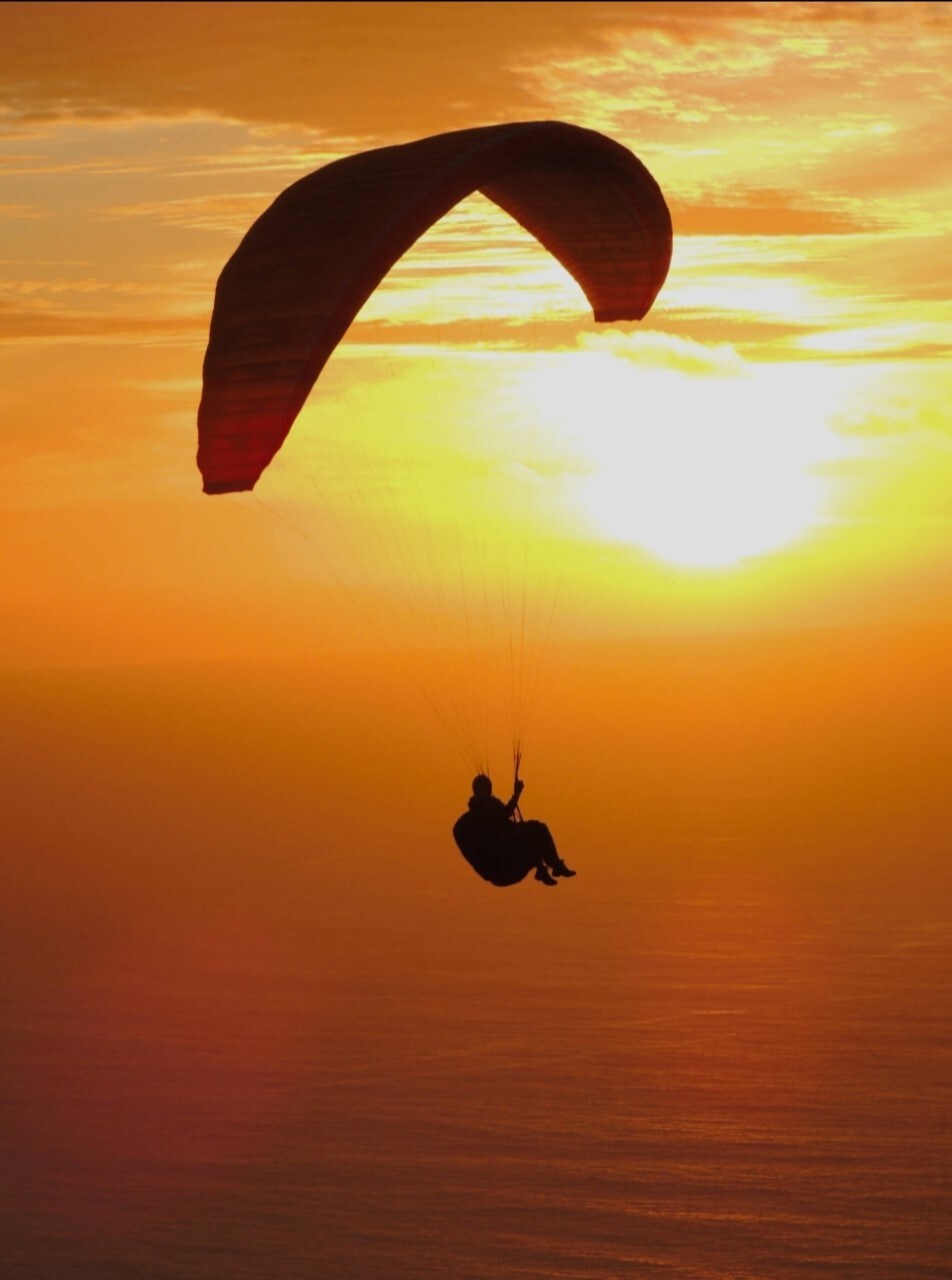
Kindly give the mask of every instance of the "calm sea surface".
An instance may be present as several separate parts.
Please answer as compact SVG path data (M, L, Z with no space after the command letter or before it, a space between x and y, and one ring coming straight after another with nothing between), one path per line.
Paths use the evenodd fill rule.
M329 920L316 903L236 901L201 919L163 913L129 931L99 920L98 945L75 935L14 973L6 1011L4 1276L13 1278L252 1277L689 1277L778 1280L808 1275L894 1280L952 1275L952 921L948 900L895 900L886 884L859 891L686 862L680 872L598 884L596 867L545 896L540 885L494 895L467 881L417 902L407 918L381 923L381 900L399 887L390 877Z
M5 776L17 840L4 859L0 1234L3 1280L641 1280L947 1279L952 1273L952 884L942 848L894 823L887 834L822 819L796 837L754 821L740 791L681 788L680 803L660 798L651 831L583 844L577 823L565 853L580 875L552 890L530 882L502 892L480 884L455 853L437 814L415 828L393 795L395 843L385 842L373 804L334 828L350 766L234 791L235 758L160 753L160 739L178 743L179 706L149 732L98 725L83 741L21 735ZM101 743L114 742L107 779Z

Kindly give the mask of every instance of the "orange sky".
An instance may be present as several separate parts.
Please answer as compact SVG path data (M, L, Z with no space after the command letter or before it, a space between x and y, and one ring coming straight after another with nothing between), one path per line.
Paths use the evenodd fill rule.
M948 130L952 11L946 3L480 3L0 4L0 745L4 1089L11 1183L0 1217L29 1272L105 1274L246 1274L382 1274L403 1247L410 1266L514 1246L512 1274L619 1273L636 1256L680 1272L763 1273L763 1259L873 1258L876 1274L930 1263L948 1241L939 1187L947 1130L952 523L952 157ZM337 156L456 128L547 117L601 130L633 149L657 178L674 215L674 262L645 323L596 327L577 287L536 243L481 197L466 201L411 249L357 319L255 493L205 497L195 462L196 419L215 280L252 220L291 182ZM525 814L548 821L577 880L498 893L471 874L449 837L473 773L464 723L481 732L474 689L506 699L517 687L506 630L527 632ZM499 794L512 774L499 706L486 743ZM521 1190L500 1217L499 1167ZM540 683L533 642L551 640Z
M369 643L329 532L339 480L382 465L397 438L433 498L528 424L544 451L563 575L558 634L614 637L699 628L950 622L950 509L950 161L945 120L952 25L947 6L928 4L4 4L1 45L3 280L0 319L4 589L0 662L8 668L278 654ZM480 198L467 202L408 254L354 326L275 465L250 499L205 499L194 464L195 417L214 281L247 226L287 183L337 155L458 126L551 117L603 130L632 148L657 176L675 217L675 255L667 285L643 326L595 327L574 284L528 237Z

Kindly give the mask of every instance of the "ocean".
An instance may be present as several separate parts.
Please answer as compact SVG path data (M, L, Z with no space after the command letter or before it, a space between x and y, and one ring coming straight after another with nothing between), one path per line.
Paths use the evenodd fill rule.
M8 679L2 703L18 734L3 776L10 846L3 893L2 1266L4 1280L638 1280L947 1279L952 1273L952 884L938 794L917 792L916 823L871 798L871 821L773 820L777 807L742 769L668 775L666 788L632 781L630 823L619 822L625 787L593 761L583 789L600 818L586 825L549 792L546 816L578 876L551 889L530 881L505 891L480 883L451 846L450 767L435 751L395 776L395 742L384 732L362 753L340 738L317 759L300 747L317 721L292 697L250 686L241 697L195 696L194 679L144 673Z

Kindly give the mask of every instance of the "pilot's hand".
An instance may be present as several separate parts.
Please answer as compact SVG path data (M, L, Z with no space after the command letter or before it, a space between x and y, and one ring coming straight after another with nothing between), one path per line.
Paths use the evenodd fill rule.
M520 795L524 789L524 782L520 779L516 779L515 783L514 790L515 795Z

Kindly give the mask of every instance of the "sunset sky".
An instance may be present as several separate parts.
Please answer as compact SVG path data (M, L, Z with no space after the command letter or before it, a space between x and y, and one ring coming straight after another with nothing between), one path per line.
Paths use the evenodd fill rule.
M946 4L68 4L4 4L2 18L2 351L4 600L2 662L13 667L304 652L355 641L362 625L342 602L324 531L338 497L327 459L359 436L361 453L343 458L350 481L395 440L426 467L429 498L528 425L555 491L565 579L558 612L563 633L620 636L676 629L952 621L950 390L950 161L947 124L952 17ZM601 130L632 148L657 177L673 214L676 249L667 284L643 325L596 326L576 285L532 239L480 196L463 203L401 262L346 336L280 457L249 499L206 499L194 466L195 417L215 279L250 223L288 183L336 156L458 127L549 117Z
M11 1276L231 1279L629 1276L926 1278L949 1273L952 595L952 6L946 3L8 3L0 4L0 743L0 975L1 1240L12 1247ZM250 225L289 184L333 159L454 129L548 118L601 131L631 149L656 177L674 219L674 253L667 281L643 323L596 325L575 281L487 198L467 198L398 262L335 351L281 450L251 493L203 495L196 421L216 280ZM499 794L511 778L510 729L525 745L525 814L548 821L576 878L499 890L478 880L449 834L486 749Z

